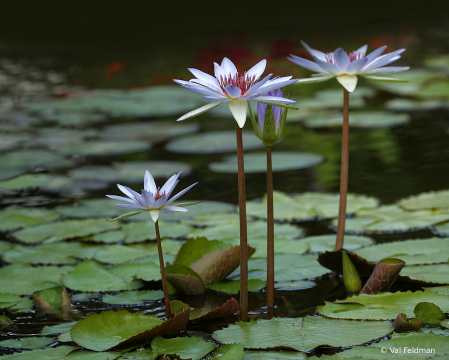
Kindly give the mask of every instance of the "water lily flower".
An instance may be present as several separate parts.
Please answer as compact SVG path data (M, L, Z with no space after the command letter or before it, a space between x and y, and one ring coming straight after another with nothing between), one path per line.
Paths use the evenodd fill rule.
M318 73L309 78L299 80L299 82L316 82L325 81L335 77L348 92L352 92L356 89L358 75L370 80L378 81L401 82L408 82L405 80L381 76L377 76L408 70L410 67L393 67L385 66L401 58L400 54L406 50L404 49L397 50L387 54L381 55L388 46L383 46L366 55L367 45L362 46L361 48L348 54L341 48L327 54L309 47L305 42L301 41L303 45L312 56L315 62L293 55L287 59L298 65Z
M174 196L170 200L169 198L172 192L178 183L178 179L182 172L172 175L161 188L157 188L153 177L147 169L144 177L144 187L141 194L134 191L128 187L117 184L118 187L128 198L112 195L105 195L109 198L123 202L125 204L117 204L117 206L125 208L134 208L139 210L137 211L128 213L109 221L114 221L120 219L136 215L144 211L148 211L150 214L152 219L156 224L161 210L167 210L185 212L189 211L183 207L196 204L200 202L179 203L175 205L171 205L173 201L177 199L198 183L194 183Z
M204 99L212 101L212 102L199 108L189 112L177 119L178 122L201 114L216 107L227 101L230 111L241 129L245 124L249 100L254 100L261 103L270 104L282 107L287 107L295 102L281 97L261 95L264 93L295 83L298 79L291 79L292 76L271 79L272 73L259 80L266 67L266 60L262 60L250 69L242 74L238 72L232 61L225 57L221 64L214 63L215 71L215 77L193 68L188 69L196 78L188 81L174 79L174 81L189 90L202 94Z
M273 106L261 103L257 103L257 123L256 121L251 106L249 108L254 131L257 137L267 146L273 146L281 137L287 114L288 109L283 110L283 108L277 106ZM267 97L283 97L282 89L278 89L277 92L274 90L267 93Z

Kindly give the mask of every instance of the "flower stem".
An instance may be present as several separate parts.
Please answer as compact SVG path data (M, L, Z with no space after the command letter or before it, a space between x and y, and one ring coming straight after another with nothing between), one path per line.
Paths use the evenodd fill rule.
M167 319L170 319L172 316L170 305L170 301L167 286L165 271L163 256L162 248L161 243L158 221L155 222L155 227L157 240L160 269L162 281L164 296L165 305L166 309Z
M248 258L247 235L246 210L245 178L244 169L243 148L242 131L236 122L237 157L238 159L238 177L239 199L240 234L240 321L248 321Z
M344 88L343 122L342 133L342 144L341 167L340 190L340 194L339 211L336 243L335 250L338 250L343 247L344 240L346 213L348 182L349 149L349 92Z
M272 164L272 160L271 147L267 146L266 148L267 154L267 301L267 307L274 307L274 240L273 205L273 187Z

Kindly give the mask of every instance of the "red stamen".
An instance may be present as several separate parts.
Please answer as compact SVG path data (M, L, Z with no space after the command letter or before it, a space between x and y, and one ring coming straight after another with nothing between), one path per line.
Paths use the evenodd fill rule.
M238 72L233 76L229 75L221 76L218 80L221 88L225 94L229 96L224 88L228 85L231 84L237 87L241 90L241 95L244 95L248 89L252 87L255 83L257 79L255 75L249 76L245 73L239 76Z
M354 51L353 52L349 54L350 63L351 62L352 62L359 59L363 58L363 57L362 53Z
M166 193L164 192L160 193L159 191L160 191L158 188L156 194L153 194L155 201L156 201L161 198L166 196Z

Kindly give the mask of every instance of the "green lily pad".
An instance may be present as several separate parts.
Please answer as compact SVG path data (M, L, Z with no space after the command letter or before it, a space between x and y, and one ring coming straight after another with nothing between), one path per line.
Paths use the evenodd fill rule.
M446 71L449 70L449 55L445 54L443 55L436 55L428 57L424 59L424 63L426 67L434 68Z
M99 123L107 121L108 117L102 114L89 113L85 113L77 112L76 107L72 111L62 112L45 116L47 121L52 123L56 123L61 126L66 127L81 127L95 123ZM53 106L50 104L44 103L43 106ZM53 103L58 105L58 102ZM47 108L42 109L47 111ZM62 101L67 101L66 99Z
M440 294L441 295L449 295L449 286L436 286L438 287L434 287L424 288L425 291L427 291Z
M138 248L138 249L126 246L118 245L109 245L95 254L94 259L98 261L103 263L107 263L116 265L131 261L151 255L151 252L147 251L143 248Z
M185 163L170 161L132 161L134 162L114 163L110 166L94 165L83 166L69 172L69 175L76 180L100 180L110 182L141 183L146 169L150 171L154 178L166 178L182 170L182 176L186 176L190 173L192 169L191 165Z
M133 290L142 287L143 283L137 280L129 282L107 270L104 266L92 260L87 259L76 266L72 272L62 275L61 280L64 286L70 289L80 291L108 291Z
M0 315L0 329L2 329L7 325L11 323L11 319L5 315Z
M244 360L303 360L310 359L305 355L307 354L291 351L245 351L245 355ZM229 346L228 344L224 346ZM323 356L323 360L325 360Z
M20 146L22 144L29 140L30 136L31 135L25 134L0 134L0 150L1 152L6 151L13 150Z
M59 218L61 215L57 212L49 210L33 208L15 208L11 209L7 209L0 212L0 230L13 230L26 227L35 225L47 222L51 222Z
M96 352L81 350L75 350L66 357L65 359L72 360L109 360L122 359L122 353L120 352ZM57 340L61 341L60 339Z
M213 350L215 349L215 344L211 342L207 342L200 338L195 337L189 338L185 337L183 338L179 338L165 339L159 336L152 341L151 346L154 352L158 354L177 355L182 359L200 360Z
M16 305L22 301L24 299L23 298L17 295L10 294L6 293L0 293L0 308L3 309L7 309L12 307Z
M171 141L165 146L166 150L178 153L189 154L203 154L233 152L237 150L236 140L236 135L234 131L214 131L216 132L201 133L201 134L185 136ZM244 150L250 150L264 147L263 143L255 136L253 132L243 131L242 133Z
M131 282L135 278L140 279L146 281L157 281L161 280L159 261L158 264L152 263L135 263L123 264L117 265L109 269L110 272L125 279L127 282ZM164 256L165 260L166 262L166 256Z
M352 346L383 337L393 330L391 323L374 321L364 322L330 319L322 317L314 317L308 316L304 318L274 318L270 320L261 320L246 322L239 322L224 329L216 331L211 335L214 339L224 344L235 343L243 344L248 349L271 349L275 348L302 351L309 351L321 345L340 347Z
M73 322L61 323L61 324L50 326L45 326L42 330L42 335L55 334L61 334L65 333L70 332L70 330L77 322L75 321Z
M27 169L50 165L62 159L60 156L48 151L42 150L38 150L34 149L32 150L22 150L11 152L4 154L0 155L0 168L3 172L4 169L21 169L25 170Z
M61 206L57 208L60 213L67 217L72 218L96 218L100 217L105 218L114 218L124 213L122 209L116 206L113 206L115 202L107 198L101 198L99 199L90 199L82 200L79 204L71 205Z
M228 281L210 284L208 286L209 289L219 292L229 294L237 294L240 290L240 280L232 280ZM259 280L255 279L249 279L248 282L248 290L253 292L258 291L266 287L266 281Z
M46 289L34 292L33 297L34 302L38 307L45 308L60 308L64 306L71 306L71 299L66 289L62 286L57 286L55 287Z
M211 227L203 228L204 229L199 228L195 229L188 234L188 237L205 237L209 239L222 239L239 237L239 223L238 222L230 222ZM302 236L304 232L303 228L289 224L282 224L274 223L274 233L275 237L289 239L297 238ZM247 226L248 238L254 238L264 236L266 236L266 221L254 221L248 223Z
M407 276L414 280L424 281L425 282L437 284L449 284L449 264L436 264L434 265L428 265L408 266L403 269L401 273L402 276Z
M174 137L196 133L199 129L199 125L191 122L177 123L170 121L153 121L151 122L125 123L107 126L103 128L100 134L100 139L111 141L126 140L139 141L139 140L153 143L166 141Z
M296 281L279 282L275 283L275 288L279 290L295 290L311 288L315 286L315 283L312 281L294 280Z
M310 246L309 252L319 252L332 251L335 247L336 235L320 235L318 236L312 236L304 238L298 241L306 243ZM373 244L373 240L369 237L352 235L346 235L344 239L344 247L346 250L353 251L360 248L368 246Z
M64 220L64 221L47 224L43 224L20 230L14 233L15 238L27 244L32 244L44 241L47 243L51 243L74 238L83 237L98 233L120 229L120 224L116 223L109 223L104 219L87 219L85 220Z
M125 291L115 295L105 294L102 298L102 302L109 304L116 305L133 305L144 304L144 301L154 301L159 300L164 298L163 291L159 290L151 290L147 291Z
M363 209L357 212L356 217L346 220L346 231L356 233L366 232L369 233L394 232L409 231L413 229L417 229L424 228L449 220L449 212L444 212L440 210L429 210L405 211L397 205L386 205L375 209ZM335 219L332 223L333 226L337 226L337 222Z
M2 241L0 241L0 255L4 254L6 252L10 249L11 249L12 245L6 242Z
M413 210L438 209L449 209L449 190L443 190L439 191L434 191L422 193L418 195L399 200L397 204L406 210L415 211Z
M147 222L132 222L122 225L121 231L126 244L137 243L143 242L149 240L156 240L156 235L154 223L150 220L148 212L147 215ZM160 234L162 238L176 238L185 237L191 230L190 226L183 224L168 222L161 220L159 222Z
M39 128L37 136L33 139L33 143L42 146L52 149L57 149L62 146L65 146L78 144L90 138L96 138L98 134L98 131L94 129L86 129L82 130L76 129L62 129L59 127L46 127L44 128Z
M27 349L39 349L50 344L54 342L54 338L38 337L26 337L28 338L23 338L15 340L16 339L11 339L0 341L0 347L10 348Z
M143 345L149 342L158 335L165 336L169 336L174 335L179 332L184 328L188 321L190 311L187 307L186 309L164 322L155 316L149 315L143 315L139 313L131 313L125 310L113 311L108 311L97 314L90 315L81 320L72 328L71 333L72 339L77 343L85 348L96 351L101 351L110 350L119 347L135 347Z
M355 253L371 262L377 262L387 257L391 257L403 260L408 265L440 263L447 262L449 257L449 239L441 238L432 238L428 239L422 239L401 241L379 244L354 251Z
M446 108L448 104L446 101L438 100L419 100L398 98L390 100L385 103L385 109L392 111L425 111Z
M294 105L302 109L304 108L309 109L320 110L324 108L328 109L335 108L341 108L343 105L343 92L339 89L325 89L327 90L322 90L315 93L314 97L310 98L298 98L298 102ZM372 96L374 92L373 89L367 88L362 88L359 94L358 91L351 94L351 100L349 104L351 108L361 108L365 106L365 102L362 96Z
M64 346L58 347L48 347L42 350L41 349L29 351L24 351L20 353L15 353L11 355L8 355L8 359L31 360L41 359L46 360L59 360L64 359L67 354L74 350L74 347Z
M309 244L299 240L295 239L295 240L279 238L274 237L274 250L275 254L301 254L307 252L309 249ZM251 257L256 258L267 258L267 240L266 236L258 238L250 238L247 244L256 249L255 254ZM240 241L236 238L235 240Z
M5 252L2 257L4 261L11 263L51 264L73 264L77 262L76 258L84 259L89 258L90 259L94 257L95 253L102 249L100 246L84 244L77 242L62 242L58 243L45 244L33 247L19 245L15 245Z
M223 215L229 213L234 213L236 210L236 206L232 204L227 203L218 201L212 201L206 200L201 203L185 208L189 211L184 213L178 212L161 213L162 219L165 215L166 220L171 221L184 221L195 218L197 216L208 216L212 214L219 214ZM195 202L199 200L184 200L181 202ZM137 220L140 216L135 217L129 219Z
M315 166L323 162L325 158L319 154L294 152L274 152L272 155L272 169L274 172L279 171L283 171L303 169ZM266 172L266 153L251 153L244 155L245 165L245 173L251 173ZM238 169L237 164L237 156L225 157L223 162L214 162L209 165L209 169L216 172L237 173Z
M0 182L0 188L15 190L20 190L30 188L38 188L49 181L51 178L51 176L42 174L25 174L13 179L5 180Z
M407 124L410 119L410 115L406 114L396 114L383 111L365 111L363 112L351 112L349 121L350 127L369 128L381 128L398 126ZM342 114L335 116L332 115L324 117L317 116L305 121L304 125L311 128L334 127L341 127L343 122Z
M70 145L58 148L58 152L65 155L72 155L97 156L111 156L141 152L149 150L152 147L148 141L119 141L121 142L113 141L91 141L89 142L84 142L80 144Z
M418 90L418 91L415 95L422 98L443 98L447 99L449 95L449 81L445 78L443 79L439 79L430 83L427 85Z
M428 324L441 324L439 323L446 318L442 310L436 305L432 303L428 302L421 302L416 305L414 311L415 315L420 318L423 323Z
M448 236L449 234L449 222L443 222L445 223L438 224L433 226L432 232L437 235L444 236Z
M41 290L55 286L55 284L60 284L60 278L63 274L67 274L75 268L68 266L44 266L34 267L28 264L13 264L11 265L7 265L0 268L0 288L4 292L19 295L30 295L35 291Z
M200 259L205 255L209 253L212 253L220 249L223 250L229 249L230 245L216 240L209 240L204 237L199 238L191 239L183 243L176 256L174 263L176 265L183 265L188 267Z
M207 358L210 360L218 360L216 359L225 360L242 360L245 356L244 346L240 344L232 344L228 345L225 345L220 348L216 348L209 356L211 356Z
M371 295L364 294L353 296L345 300L335 303L325 302L325 306L318 306L317 312L331 318L357 319L372 320L378 320L395 319L398 313L402 312L410 314L414 311L416 305L421 302L431 302L437 305L444 311L449 311L449 299L445 296L432 293L419 291L415 292L406 292L386 293L370 294Z

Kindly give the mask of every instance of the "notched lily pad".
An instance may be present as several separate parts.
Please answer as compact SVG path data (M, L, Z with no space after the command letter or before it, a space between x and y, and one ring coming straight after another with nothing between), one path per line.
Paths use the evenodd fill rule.
M114 305L143 305L145 301L154 301L159 300L164 298L163 291L159 290L151 290L147 291L124 291L118 294L114 295L106 294L103 296L101 302Z
M405 209L410 211L428 209L449 209L449 190L442 190L440 191L434 191L422 193L415 196L411 196L407 198L398 201L398 205Z
M19 190L31 188L38 188L45 184L52 178L50 175L42 174L25 174L18 177L8 180L0 181L0 188L12 190Z
M440 307L433 303L429 302L421 302L416 305L414 310L414 314L421 319L422 323L429 324L435 324L439 325L441 321L445 319L445 315L444 314Z
M65 155L79 155L95 157L104 156L112 156L126 154L131 154L139 152L143 152L148 150L152 147L148 141L119 141L121 142L113 141L91 141L89 142L84 142L80 144L66 146L58 148L58 152Z
M421 322L420 318L416 316L409 321L407 319L407 315L403 313L399 313L393 324L393 325L397 331L418 331L421 327Z
M174 264L166 267L165 270L167 279L177 290L189 295L198 294L204 293L205 287L204 283L200 276L188 266Z
M55 287L46 289L34 292L33 297L34 302L38 307L45 308L60 308L66 306L71 306L71 300L70 296L67 291L63 286L57 286Z
M58 212L49 210L33 208L15 208L11 209L7 209L0 212L0 231L5 230L13 230L30 226L38 225L38 224L47 222L51 222L57 219L61 216Z
M10 348L23 349L39 349L50 344L54 342L54 338L40 337L26 337L28 338L15 339L11 339L0 341L0 347Z
M203 358L215 348L215 344L211 342L207 342L200 338L195 337L189 338L185 337L181 338L165 339L158 335L152 342L151 346L155 354L164 354L170 356L177 355L175 358L195 360L199 360Z
M190 315L189 319L196 321L209 321L217 319L225 318L234 315L240 309L237 300L231 298L225 302L222 306L218 306L214 309L213 307L207 307L191 309Z
M240 290L240 280L232 280L211 284L208 285L208 288L215 291L224 293L229 294L237 294ZM255 279L248 279L248 291L258 291L266 287L266 281Z

